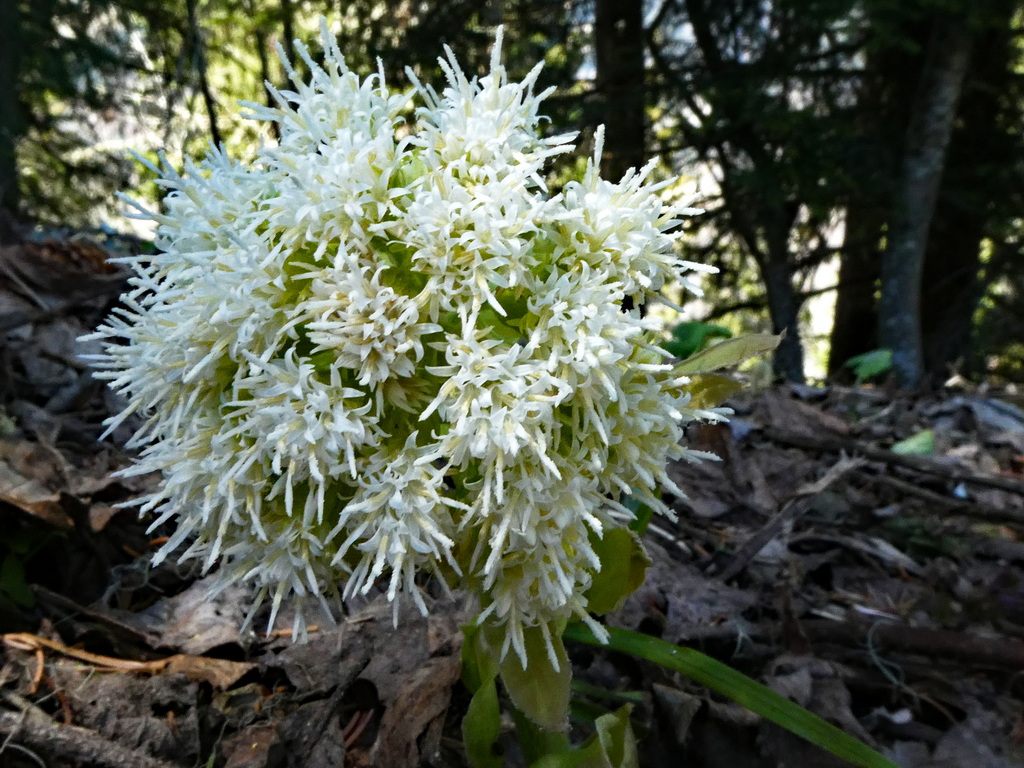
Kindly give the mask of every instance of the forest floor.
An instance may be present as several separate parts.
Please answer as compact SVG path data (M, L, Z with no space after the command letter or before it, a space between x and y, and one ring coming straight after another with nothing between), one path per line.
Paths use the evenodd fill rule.
M469 700L460 678L460 626L467 618L457 603L434 600L430 617L404 614L397 632L382 595L346 607L336 626L323 625L297 644L284 632L239 634L250 596L242 585L211 596L211 580L192 567L148 564L156 543L136 515L115 505L151 488L154 478L116 479L110 474L130 461L121 431L100 442L101 422L116 405L79 360L75 339L99 322L123 287L123 276L106 262L104 249L82 242L58 240L0 249L0 763L5 768L215 768L299 768L463 766L459 723ZM689 499L674 501L679 521L656 519L645 537L652 563L646 583L609 622L701 650L770 686L884 752L902 768L999 768L1024 764L1024 415L1007 393L967 389L915 396L872 388L780 386L740 395L730 424L696 427L690 443L718 454L723 461L673 468ZM644 767L733 768L846 765L752 714L661 668L586 647L569 647L580 699L592 711L631 702ZM508 737L506 764L523 764Z

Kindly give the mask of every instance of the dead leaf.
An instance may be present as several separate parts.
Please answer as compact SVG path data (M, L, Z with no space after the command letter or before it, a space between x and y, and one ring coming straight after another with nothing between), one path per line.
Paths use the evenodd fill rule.
M105 656L66 646L61 642L29 633L8 633L0 638L7 647L17 650L34 653L45 649L109 671L148 674L182 674L197 682L206 682L219 691L229 687L249 671L255 668L254 664L183 654L155 661L141 661Z
M693 719L700 710L704 702L703 698L681 690L656 683L652 686L654 706L668 719L669 730L677 745L682 746L688 736Z
M823 432L845 436L850 434L850 425L846 420L808 404L791 398L777 391L767 391L761 400L764 426L774 427L804 436L819 437Z
M433 658L424 665L405 675L400 693L391 701L384 714L380 727L379 736L373 750L374 764L399 768L415 768L421 762L421 750L430 756L438 750L439 743L428 743L429 739L420 740L421 736L435 720L444 717L450 701L452 688L461 676L461 664L458 655Z
M286 749L279 736L277 724L273 723L266 723L251 726L221 742L220 749L226 760L223 768L281 768L285 765Z
M743 612L757 603L757 598L748 592L725 585L715 578L707 577L692 564L678 562L659 544L649 539L643 543L652 563L648 569L645 585L628 597L621 610L608 616L609 625L635 630L649 617L653 605L664 605L664 623L663 639L673 643L684 642L712 629L717 633L732 635L737 641L743 632Z
M60 503L60 494L50 490L36 480L24 477L4 461L0 459L0 500L25 512L47 523L60 528L69 529L73 527L73 521L64 511Z
M812 656L794 656L781 657L775 664L776 671L766 682L769 687L869 745L873 745L873 739L852 712L850 692L842 678L844 670L839 666ZM762 724L759 740L765 752L781 765L813 765L822 768L841 768L849 764L771 723Z
M145 611L128 618L129 623L160 638L160 647L177 650L186 654L203 654L215 647L239 642L239 631L243 623L250 598L248 588L234 584L223 589L216 576L210 576L195 582L184 591L172 597L160 600Z
M48 523L63 528L71 528L74 524L60 504L60 491L63 487L64 467L60 466L53 456L53 451L25 440L3 439L0 443L0 500Z
M183 654L179 654L166 659L161 671L165 674L182 674L196 682L207 682L216 690L225 690L232 686L246 674L256 668L255 664L208 657Z
M278 730L279 736L286 746L288 768L340 768L347 765L343 731L338 715L338 704L343 693L340 689L331 699L313 702L300 707L282 722Z

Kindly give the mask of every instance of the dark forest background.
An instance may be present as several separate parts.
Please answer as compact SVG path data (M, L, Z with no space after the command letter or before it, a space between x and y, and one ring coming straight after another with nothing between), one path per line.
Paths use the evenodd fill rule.
M970 380L1024 381L1024 1L1004 0L417 0L0 0L0 242L62 228L107 230L125 228L115 191L158 203L151 175L129 150L153 161L163 151L173 164L215 142L244 157L272 137L238 115L237 100L268 101L264 82L286 85L274 45L291 52L296 37L315 45L317 17L325 14L353 71L368 73L382 66L392 86L405 85L407 65L427 81L442 81L436 59L447 42L469 72L483 72L496 26L505 24L505 61L515 76L545 60L542 85L557 88L545 106L552 131L578 130L585 145L599 123L607 126L603 172L613 178L656 157L660 176L680 175L704 212L688 220L687 258L720 266L703 301L687 306L694 318L739 330L787 330L773 363L778 377L801 382L817 354L821 371L838 378L853 376L847 361L872 350L891 350L882 369L901 385L939 385L956 373ZM555 188L581 169L571 161L551 170Z

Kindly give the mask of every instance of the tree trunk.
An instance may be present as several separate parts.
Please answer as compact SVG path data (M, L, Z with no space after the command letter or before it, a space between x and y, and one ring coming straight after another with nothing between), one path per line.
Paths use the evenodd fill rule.
M893 351L893 366L897 384L914 387L923 381L924 367L921 327L921 282L929 229L933 216L959 97L969 61L970 31L966 18L950 16L936 20L908 129L900 185L887 248L882 260L882 293L879 308L880 343Z
M189 28L189 36L192 44L193 58L202 96L207 113L210 129L211 139L214 145L222 146L222 138L218 124L216 103L208 80L205 47L202 31L198 16L197 0L186 0Z
M617 182L629 168L642 166L645 160L644 68L644 47L642 3L635 0L597 0L595 13L596 87L600 96L605 127L605 143L602 161L602 176Z
M1005 140L1007 120L1001 102L1012 89L1012 19L1016 2L999 2L990 22L978 35L972 50L970 69L964 88L959 112L962 116L951 140L943 189L938 200L923 274L922 297L922 331L926 372L932 383L939 384L956 370L964 370L964 364L970 357L974 317L985 288L982 278L981 243L991 225L992 195L1001 193L991 185L1004 169L1016 162L1013 145ZM982 195L974 190L988 190Z
M601 176L613 181L621 179L628 169L641 167L645 161L644 70L644 48L642 3L632 0L596 0L594 35L596 55L596 89L599 95L602 119L605 129L604 147L601 162ZM622 305L624 310L634 309L634 296L625 296ZM643 316L645 309L641 303L639 310Z
M295 44L294 19L294 10L292 0L280 0L280 9L282 24L282 30L284 38L282 46L293 65L299 67L302 63L296 55Z
M805 381L804 358L799 327L799 314L801 302L793 286L793 268L790 257L789 238L799 207L792 201L780 201L775 207L764 211L761 219L767 222L764 231L766 258L759 266L765 283L766 293L774 333L785 335L774 353L773 366L776 374L787 381L801 383Z
M866 51L864 72L858 92L855 116L857 144L850 156L847 174L854 180L846 201L845 235L840 264L836 304L830 340L828 371L830 376L853 379L853 374L844 365L850 358L879 348L877 313L877 292L880 276L882 244L892 207L898 172L898 159L905 143L909 114L928 41L928 27L912 14L908 16L898 8L888 7L870 18L871 25L895 30L885 43L880 43ZM904 44L894 44L896 38Z
M20 195L16 151L17 143L24 131L25 123L22 108L18 98L20 74L20 13L17 2L13 0L0 0L0 71L0 211L16 212L20 202ZM0 238L4 239L4 226L0 222Z
M784 337L774 352L773 367L776 373L787 381L801 383L805 382L804 359L798 323L800 302L792 286L792 268L788 262L770 258L762 267L762 276L764 280L774 334L785 333Z
M847 205L846 231L839 269L837 296L830 342L828 376L841 376L849 359L877 348L877 318L875 297L879 273L879 247L881 235L881 222L876 210L877 206L871 200L856 200Z

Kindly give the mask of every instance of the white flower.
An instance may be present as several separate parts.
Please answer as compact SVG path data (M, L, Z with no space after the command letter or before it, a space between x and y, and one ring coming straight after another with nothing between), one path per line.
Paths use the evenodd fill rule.
M322 68L300 47L312 78L276 95L278 108L249 105L254 118L277 121L282 140L242 165L215 151L180 175L165 169L166 213L156 215L159 253L128 260L136 273L122 307L93 335L105 343L94 367L129 403L110 428L134 414L143 421L131 443L142 451L128 474L161 471L164 482L139 504L178 527L159 557L178 551L220 567L225 579L251 579L272 603L271 622L287 595L323 603L324 595L366 593L381 578L390 600L406 595L426 611L416 576L423 571L475 592L482 620L506 626L507 645L525 660L524 629L575 616L590 622L584 595L601 564L590 543L610 527L628 523L627 494L669 515L657 487L677 491L665 471L667 461L698 458L680 444L683 422L721 414L690 410L686 384L655 346L651 323L619 307L624 296L646 297L693 266L674 255L679 209L666 208L646 180L649 168L614 183L598 177L600 145L582 180L553 197L543 188L544 163L571 148L571 136L542 137L535 70L521 83L509 82L496 48L489 75L468 80L448 51L448 86L439 94L417 83L411 93L392 94L380 74L361 80L348 70L324 24L325 63ZM415 126L401 125L409 106L418 97Z
M342 262L314 277L311 284L311 297L305 306L309 339L315 346L312 354L327 353L329 366L355 369L360 386L371 388L391 378L409 378L415 374L417 364L424 354L423 337L442 330L438 324L420 321L420 310L415 300L382 283L387 268L379 265L372 267L356 262Z

